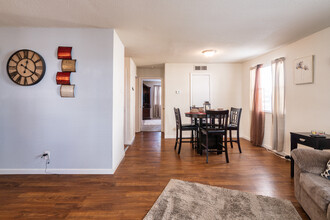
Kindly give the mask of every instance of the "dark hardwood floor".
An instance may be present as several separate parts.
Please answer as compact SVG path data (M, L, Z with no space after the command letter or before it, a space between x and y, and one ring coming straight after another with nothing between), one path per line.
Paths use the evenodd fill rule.
M243 154L239 154L236 143L233 149L229 148L229 155L230 163L226 164L224 155L211 154L209 158L209 164L205 164L205 155L201 156L195 153L190 144L183 144L180 156L173 150L174 140L164 140L159 132L145 132L137 134L134 144L127 150L125 158L114 175L0 175L0 219L111 219L142 219L151 207L171 178L197 182L232 189L290 200L294 205L303 219L309 219L294 197L293 179L290 178L290 162L276 156L262 148L251 146L248 141L241 140Z

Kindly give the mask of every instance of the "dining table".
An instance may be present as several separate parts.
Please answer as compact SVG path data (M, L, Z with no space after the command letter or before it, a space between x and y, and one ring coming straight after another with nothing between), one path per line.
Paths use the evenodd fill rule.
M194 124L198 126L197 137L197 152L200 154L202 154L201 144L200 135L200 128L202 127L203 121L206 117L206 113L204 112L187 112L186 111L185 116L191 118L194 123Z
M197 139L197 152L200 154L202 154L201 143L200 133L200 129L202 128L203 123L203 119L206 119L206 113L204 112L185 112L185 116L189 118L191 118L194 123L194 124L198 126ZM221 109L221 111L223 110L225 109Z

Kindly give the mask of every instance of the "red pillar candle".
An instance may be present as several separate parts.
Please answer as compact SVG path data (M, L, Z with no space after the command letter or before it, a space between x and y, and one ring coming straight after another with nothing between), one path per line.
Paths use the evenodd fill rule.
M72 47L65 47L59 46L58 49L58 59L72 59L71 53L72 51Z
M65 85L70 85L70 76L71 72L57 72L56 79L57 84L60 85L58 84Z

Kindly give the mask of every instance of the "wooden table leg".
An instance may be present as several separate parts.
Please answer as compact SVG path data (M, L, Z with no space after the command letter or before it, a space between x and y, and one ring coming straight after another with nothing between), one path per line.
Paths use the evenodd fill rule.
M201 155L202 155L201 142L201 138L202 138L201 134L202 122L202 118L197 119L199 120L199 124L198 131L199 134L197 145L198 143L197 152L198 153Z
M294 137L291 133L291 151L297 148L297 141L296 137ZM291 155L291 176L293 179L294 175L294 161Z

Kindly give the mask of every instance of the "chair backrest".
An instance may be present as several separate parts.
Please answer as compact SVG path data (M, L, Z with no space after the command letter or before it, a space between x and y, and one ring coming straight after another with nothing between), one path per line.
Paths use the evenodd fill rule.
M237 125L235 126L239 127L240 121L241 116L242 108L237 108L231 107L230 116L230 118L229 123L233 125Z
M210 110L206 111L206 130L215 129L224 130L226 131L227 129L229 110L215 111L208 111Z
M182 124L181 119L180 109L178 108L174 108L174 112L176 121L176 124L177 128L181 128Z

